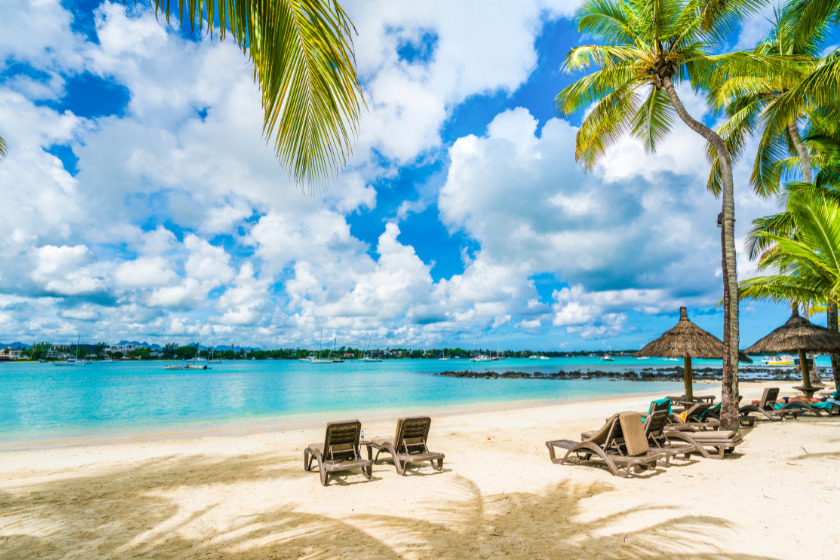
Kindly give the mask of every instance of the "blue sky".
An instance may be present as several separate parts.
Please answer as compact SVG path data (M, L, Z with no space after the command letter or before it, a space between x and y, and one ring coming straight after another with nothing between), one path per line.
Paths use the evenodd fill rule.
M552 98L572 79L557 69L570 48L582 41L570 19L576 3L561 1L425 3L359 1L343 3L359 32L354 44L368 107L350 164L327 189L309 195L293 184L261 136L262 112L250 65L233 44L166 27L146 9L94 1L8 0L0 24L0 134L9 142L9 155L0 165L4 218L0 225L0 341L87 340L202 341L272 347L316 344L320 330L344 344L425 347L448 345L548 349L637 348L675 323L682 304L699 325L720 336L722 329L719 233L714 223L720 204L703 188L708 170L700 138L680 126L653 156L627 138L587 175L573 162L574 133L582 115L557 116ZM742 303L741 341L747 345L787 318L785 306ZM736 169L737 233L742 237L753 218L776 211L776 201L756 199L747 189L748 166L744 161ZM767 30L766 12L747 21L730 46L749 46ZM688 109L711 124L715 121L700 96L682 91ZM754 266L739 253L739 276L755 275Z

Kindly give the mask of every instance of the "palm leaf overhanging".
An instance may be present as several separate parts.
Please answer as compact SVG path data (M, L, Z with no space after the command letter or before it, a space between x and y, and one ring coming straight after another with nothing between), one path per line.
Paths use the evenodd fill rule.
M6 156L7 150L6 143L2 137L0 137L0 159L1 159Z
M363 100L355 69L352 39L353 26L348 16L335 0L154 0L155 11L164 14L168 23L174 8L181 22L212 34L217 30L222 41L229 32L240 48L253 60L255 79L261 90L265 114L263 131L267 138L275 138L275 152L298 183L313 185L335 175L345 164L357 132L359 110Z

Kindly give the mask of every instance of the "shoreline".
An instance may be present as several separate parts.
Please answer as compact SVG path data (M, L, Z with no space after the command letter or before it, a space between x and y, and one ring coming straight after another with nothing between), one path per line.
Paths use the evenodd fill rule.
M570 399L523 399L508 401L494 401L464 405L419 407L373 410L364 415L362 410L355 412L340 411L268 416L257 418L236 418L193 422L162 426L146 425L120 429L102 428L102 432L94 435L77 435L72 433L44 434L42 438L35 434L21 434L25 439L12 440L0 434L0 455L7 452L56 449L87 446L116 445L131 443L241 436L313 429L324 426L325 422L357 417L365 423L375 423L413 414L430 415L439 418L516 410L602 402L617 402L631 398L647 397L658 398L659 392L641 391L636 392L574 398Z
M744 443L721 460L694 457L623 479L596 465L552 465L543 442L552 438L578 438L581 431L599 427L613 412L645 409L658 392L541 404L508 405L490 410L448 411L433 414L428 449L446 454L442 472L418 464L401 477L388 459L375 463L370 481L356 471L336 474L324 488L317 473L302 470L302 452L308 443L322 441L327 417L310 427L298 426L254 433L175 437L0 453L0 557L13 559L82 557L185 558L260 560L267 558L380 558L392 560L461 559L533 557L566 560L607 557L617 560L682 557L751 560L814 558L827 560L836 558L835 519L840 509L833 498L840 490L835 474L840 451L839 416L767 422L743 429ZM394 434L394 417L362 418L367 439ZM745 399L757 399L766 386L778 386L784 395L793 394L792 383L772 382L744 387ZM697 383L698 393L719 395L719 385Z

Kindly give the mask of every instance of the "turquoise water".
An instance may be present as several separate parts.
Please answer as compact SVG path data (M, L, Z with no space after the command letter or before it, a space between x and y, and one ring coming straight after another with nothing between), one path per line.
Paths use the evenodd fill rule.
M206 371L166 371L166 362L122 362L93 364L81 367L57 367L51 364L27 363L0 363L0 439L5 442L59 436L99 435L121 430L148 431L174 429L200 423L315 415L325 419L340 416L362 416L379 411L410 411L458 408L517 401L574 400L630 393L680 391L682 384L661 382L633 382L604 379L578 380L498 380L464 379L435 376L436 372L451 370L551 372L594 369L619 372L632 368L674 366L682 363L652 359L617 358L613 363L594 358L555 358L548 360L509 359L497 362L471 363L466 359L440 360L387 360L379 363L349 362L333 364L312 364L296 361L234 361L211 365ZM721 362L697 360L694 367L719 366Z

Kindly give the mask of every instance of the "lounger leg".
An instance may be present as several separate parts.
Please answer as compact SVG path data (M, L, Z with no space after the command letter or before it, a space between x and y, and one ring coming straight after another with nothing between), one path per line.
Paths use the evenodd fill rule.
M545 444L549 451L550 457L551 463L555 463L562 462L557 460L555 456L554 447L551 443L552 442L546 442Z
M433 468L437 471L442 471L443 460L442 458L440 459L431 461Z
M304 450L304 470L308 472L311 470L312 454L311 452L308 448Z
M315 451L315 457L318 462L321 482L323 486L327 486L329 479L329 474L326 470L323 459L323 456L317 448Z
M362 472L364 476L365 476L367 480L370 480L372 475L372 464L370 464L365 467L362 468Z

